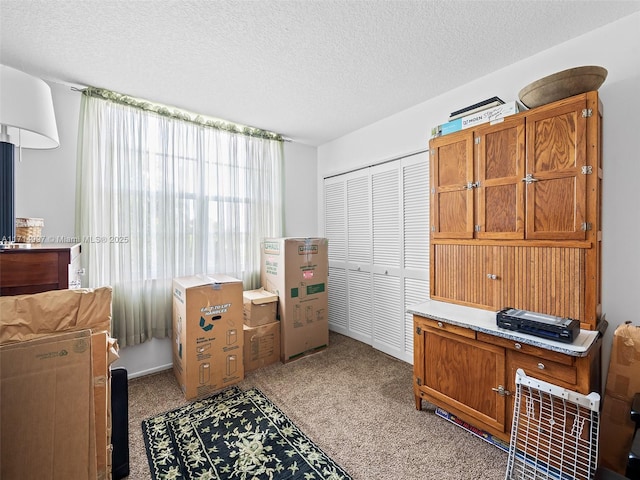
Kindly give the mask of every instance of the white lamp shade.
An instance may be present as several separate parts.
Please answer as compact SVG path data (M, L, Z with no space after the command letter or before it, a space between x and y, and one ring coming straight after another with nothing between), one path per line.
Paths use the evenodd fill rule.
M50 87L42 80L8 66L0 65L0 125L6 126L9 137L9 143L31 149L50 149L59 147L59 140Z

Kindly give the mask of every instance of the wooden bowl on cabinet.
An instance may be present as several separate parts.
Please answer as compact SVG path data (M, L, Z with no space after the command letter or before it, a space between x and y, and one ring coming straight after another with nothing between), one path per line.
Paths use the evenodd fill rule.
M605 80L608 72L605 68L598 66L583 66L568 69L558 72L535 81L521 89L519 93L519 98L522 103L529 108L534 108L549 103L576 95L590 91L597 90Z

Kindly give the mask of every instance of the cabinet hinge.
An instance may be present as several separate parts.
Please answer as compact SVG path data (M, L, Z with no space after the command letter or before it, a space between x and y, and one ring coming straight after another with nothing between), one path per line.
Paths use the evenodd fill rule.
M582 112L582 117L585 118L591 117L593 113L592 109L583 109Z
M474 142L477 145L481 143L481 137L475 137Z
M582 166L581 169L581 173L586 175L591 174L592 174L593 170L592 166Z
M416 382L418 386L422 386L422 379L417 377L416 378Z
M432 225L431 227L431 231L434 232L436 231L435 225Z
M588 231L592 229L592 224L587 222L583 222L585 223L582 223L581 227L583 231Z
M430 149L430 154L431 156L435 156L435 149Z
M422 330L421 327L416 327L416 333L417 335L421 335L422 334Z
M480 225L476 225L474 226L475 232L480 232L481 230L481 229Z
M435 187L432 187L431 190L431 194L435 194L436 193L435 191Z

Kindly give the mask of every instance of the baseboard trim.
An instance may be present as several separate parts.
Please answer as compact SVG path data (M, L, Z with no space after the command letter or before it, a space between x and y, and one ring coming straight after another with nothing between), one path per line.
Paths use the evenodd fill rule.
M127 378L130 380L139 377L161 372L173 368L173 364L167 364L163 365L141 371L128 373Z

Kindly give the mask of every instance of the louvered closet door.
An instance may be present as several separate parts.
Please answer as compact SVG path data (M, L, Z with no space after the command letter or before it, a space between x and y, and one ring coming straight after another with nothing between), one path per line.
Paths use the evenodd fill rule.
M429 235L429 156L426 152L402 159L403 205L402 217L403 223L403 251L404 321L404 342L403 355L399 357L413 364L413 316L405 311L407 307L426 301L429 297L429 254L430 250Z
M329 328L334 331L348 335L348 300L347 273L346 200L346 180L341 177L334 177L325 180L324 190L325 206L325 235L329 243L328 255L329 265L328 289L329 295Z
M346 175L346 185L347 223L346 227L347 237L347 274L348 296L348 331L350 336L371 345L372 337L372 302L371 251L371 190L369 169L363 170Z
M373 312L373 347L396 357L401 356L404 348L404 322L401 281L401 259L402 255L401 240L401 187L400 162L393 162L371 168L372 202Z
M329 240L329 324L331 329L364 342L395 357L411 363L413 359L413 317L405 312L407 307L427 300L429 295L429 160L426 152L354 172L325 179L325 235Z
M369 169L364 169L359 171L325 179L324 191L325 197L325 235L329 242L329 326L331 330L341 333L369 344L372 342L372 305L371 252L371 194Z

